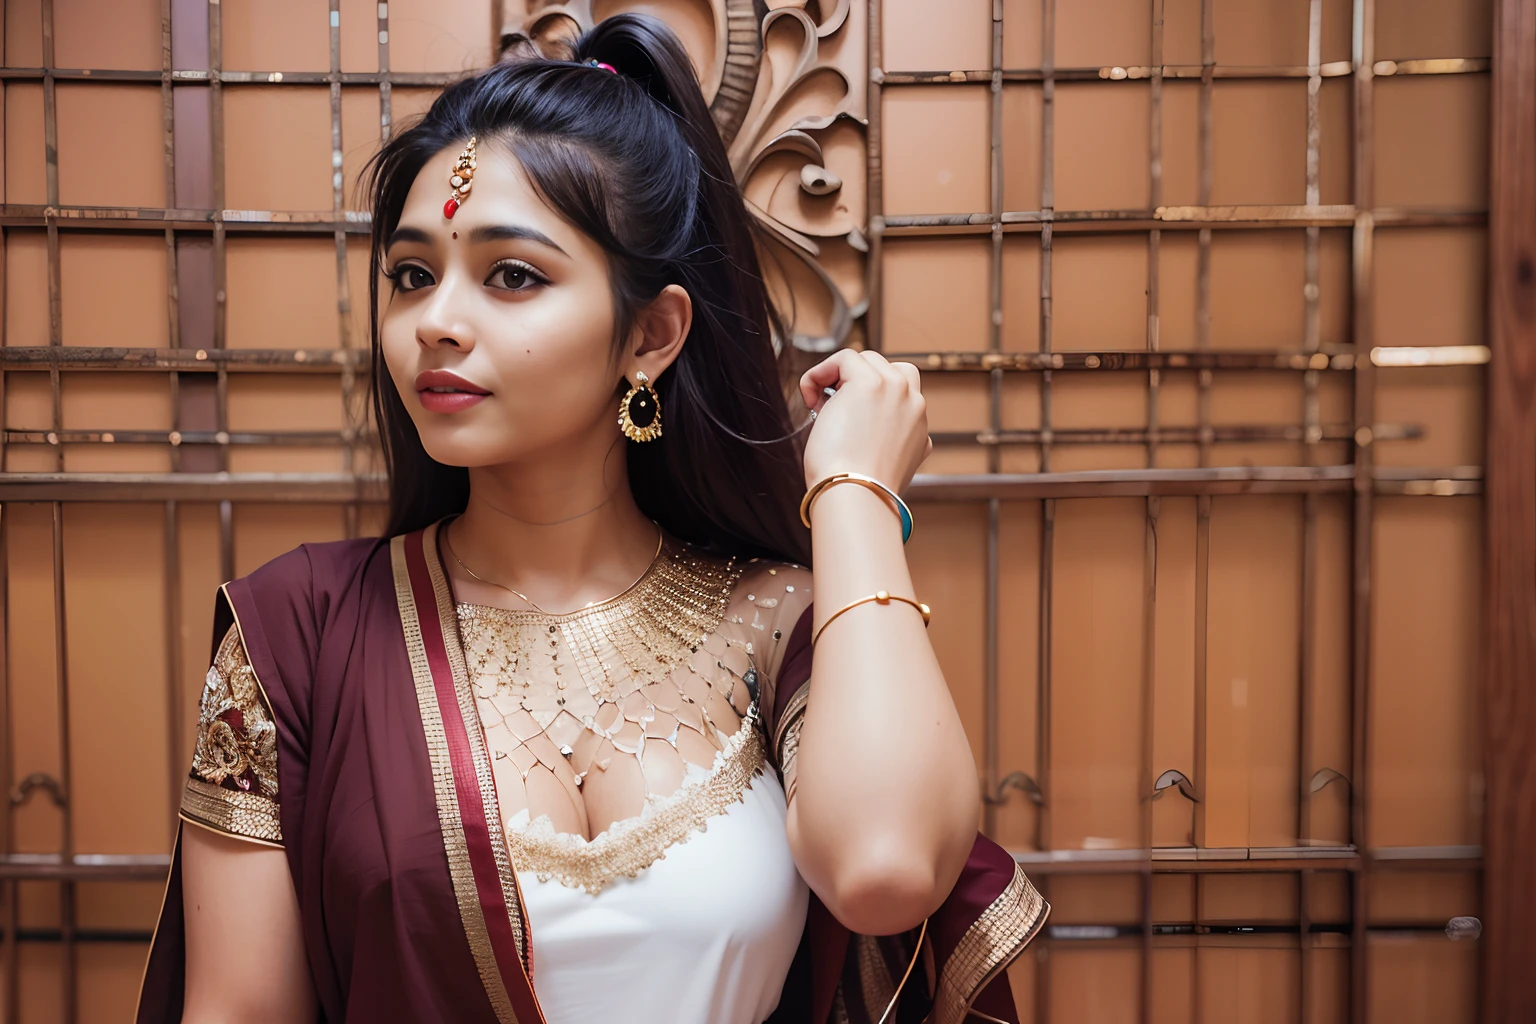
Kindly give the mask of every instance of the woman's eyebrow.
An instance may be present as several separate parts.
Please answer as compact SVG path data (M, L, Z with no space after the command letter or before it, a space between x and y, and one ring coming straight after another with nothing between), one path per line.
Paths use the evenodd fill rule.
M555 241L536 229L521 225L481 225L472 229L469 234L470 243L482 243L490 241L513 240L528 240L550 248L564 255L569 256Z
M412 242L426 245L430 245L433 240L429 233L419 228L402 226L396 228L389 237L385 246L386 251L398 244L405 242Z

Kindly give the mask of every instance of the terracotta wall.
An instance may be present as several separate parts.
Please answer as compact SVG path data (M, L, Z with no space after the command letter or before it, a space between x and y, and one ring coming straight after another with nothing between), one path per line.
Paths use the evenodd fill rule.
M1481 568L1480 497L1489 23L1484 0L882 0L778 0L738 110L717 92L730 75L724 0L649 4L684 30L704 71L748 194L774 227L802 360L842 339L919 362L939 445L913 495L919 526L909 548L948 678L973 740L991 833L1018 854L1054 902L1053 930L1012 972L1023 1021L1472 1021L1477 943L1445 938L1446 920L1479 912L1480 767L1474 703ZM513 0L295 0L7 0L4 10L3 407L4 710L0 780L19 797L0 818L3 1020L126 1020L137 990L208 649L214 587L301 542L375 530L377 506L347 501L352 474L372 471L352 353L366 345L366 239L353 182L382 133L424 107L447 76L491 61L504 31L551 28L550 5ZM1420 348L1436 366L1372 365L1372 348ZM260 364L216 374L224 348ZM9 881L38 865L75 879ZM255 473L306 474L302 480L249 485ZM796 124L816 146L777 146ZM60 853L110 856L106 862L48 861Z

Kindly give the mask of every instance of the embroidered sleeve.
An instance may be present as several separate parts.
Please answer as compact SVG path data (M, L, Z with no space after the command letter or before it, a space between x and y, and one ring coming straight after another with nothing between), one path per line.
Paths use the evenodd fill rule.
M192 767L182 796L181 817L237 838L281 845L277 764L277 730L270 708L242 644L237 628L231 625L218 648L202 694Z

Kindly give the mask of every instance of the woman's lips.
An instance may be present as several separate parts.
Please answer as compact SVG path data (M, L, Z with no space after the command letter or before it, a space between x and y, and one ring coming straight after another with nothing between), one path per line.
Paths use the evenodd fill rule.
M449 371L437 370L427 370L417 375L415 385L419 402L426 411L437 413L451 413L465 410L477 404L491 393Z

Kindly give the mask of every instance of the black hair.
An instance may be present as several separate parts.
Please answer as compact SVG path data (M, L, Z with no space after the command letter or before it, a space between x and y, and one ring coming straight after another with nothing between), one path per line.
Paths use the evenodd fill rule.
M481 149L507 145L541 198L564 219L597 242L607 253L620 346L638 309L671 283L687 290L695 312L688 337L677 360L654 382L664 414L664 434L656 441L626 444L630 487L641 510L677 537L715 552L809 562L809 536L796 511L804 480L772 337L778 324L760 269L754 227L685 50L668 26L648 15L624 14L607 19L569 43L570 61L528 56L507 61L446 87L420 121L391 138L371 162L368 182L372 212L372 401L389 477L388 535L408 532L464 509L468 499L468 471L430 458L387 371L380 351L378 290L385 242L398 225L407 194L426 161L476 135Z

